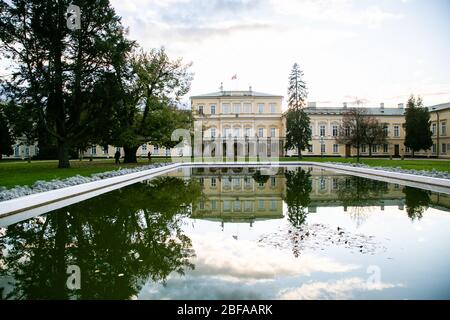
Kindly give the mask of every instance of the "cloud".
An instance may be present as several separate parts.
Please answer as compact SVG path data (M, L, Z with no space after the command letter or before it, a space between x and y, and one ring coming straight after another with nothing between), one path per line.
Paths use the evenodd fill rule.
M282 290L279 295L279 299L303 299L301 300L309 299L313 300L322 299L353 299L355 291L370 291L375 290L379 291L397 287L404 287L400 284L380 283L376 285L368 285L366 280L358 277L349 278L330 282L312 282L314 283L303 284L298 288Z

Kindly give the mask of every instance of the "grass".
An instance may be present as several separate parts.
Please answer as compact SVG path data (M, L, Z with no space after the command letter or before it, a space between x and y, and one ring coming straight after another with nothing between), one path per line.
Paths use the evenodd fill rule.
M40 180L48 181L54 179L61 179L77 175L85 176L89 176L95 173L116 170L120 168L129 168L148 164L148 160L144 159L139 159L137 164L124 164L116 165L113 159L100 159L92 161L86 160L81 161L77 160L70 160L71 168L67 169L58 169L56 160L33 161L29 163L26 161L8 161L0 162L0 185L9 188L18 185L32 185L35 181ZM152 159L152 163L164 161L171 161L166 159Z
M77 175L87 176L96 173L149 164L146 159L139 159L138 164L118 165L114 165L114 159L99 159L94 161L85 160L81 161L77 160L71 160L71 168L67 169L57 169L57 160L41 161L34 161L30 163L23 161L6 161L0 162L0 186L4 186L9 188L18 185L31 185L38 180L44 180L61 179ZM397 159L393 160L377 158L362 158L360 162L372 166L399 167L404 169L427 170L435 169L441 171L445 171L450 173L450 161L439 160L419 159L410 160L408 159L403 160ZM323 162L329 161L353 163L357 160L353 158L309 157L303 157L302 161ZM170 159L162 158L153 158L151 162L161 162L170 161ZM294 157L288 157L279 159L282 161L299 161Z
M418 159L404 159L406 160L395 159L391 160L383 158L361 158L359 162L372 166L396 167L400 167L403 169L426 170L430 170L435 169L439 171L450 172L450 160L440 160ZM350 158L312 157L303 157L301 161L324 162L337 162L352 163L356 163L356 158ZM282 158L281 161L298 161L298 159L294 157L290 157L286 158Z

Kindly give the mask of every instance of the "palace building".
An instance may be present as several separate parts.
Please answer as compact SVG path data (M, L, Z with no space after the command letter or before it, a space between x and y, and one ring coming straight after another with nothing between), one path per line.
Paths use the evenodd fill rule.
M250 155L265 146L268 156L296 155L296 151L292 150L285 152L284 148L286 132L286 126L282 108L283 97L280 95L257 92L250 87L248 91L222 91L206 94L191 96L190 100L196 128L202 128L202 143L199 149L194 149L194 155L226 156L230 154ZM309 102L304 110L309 116L311 121L312 139L308 148L302 154L306 156L326 156L347 157L356 155L356 149L336 142L336 138L343 115L350 107L345 103L340 107L322 108L314 102ZM405 132L403 127L405 122L405 105L401 103L394 107L386 106L382 102L379 106L365 108L369 114L377 118L384 126L387 137L386 143L382 145L372 145L372 157L409 157L412 151L404 146ZM447 128L450 124L450 102L428 107L431 117L431 126L433 145L431 150L416 152L416 156L450 159L450 132ZM149 150L153 157L187 156L191 154L190 147L168 149L145 143L137 151L137 157L146 157ZM117 149L123 154L123 149L119 147L94 145L83 152L82 157L103 158L112 158ZM25 159L38 153L38 149L35 145L29 146L19 141L14 147L14 155L5 158ZM360 150L361 156L369 156L369 149L368 145L362 145Z

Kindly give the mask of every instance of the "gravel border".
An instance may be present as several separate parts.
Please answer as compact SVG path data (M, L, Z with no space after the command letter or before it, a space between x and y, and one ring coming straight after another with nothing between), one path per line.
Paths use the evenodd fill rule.
M356 163L334 162L324 162L326 163L336 165L369 169L380 170L391 172L410 174L429 177L444 179L450 179L450 174L447 172L437 170L433 168L432 170L425 170L403 169L400 167L393 167L371 166L360 163Z
M146 165L132 168L128 168L115 170L92 174L92 175L88 177L79 175L63 179L55 179L48 181L39 180L30 186L16 186L10 189L0 186L0 202L38 193L54 190L86 183L123 175L147 170L161 167L171 164L169 163L155 163L157 164Z

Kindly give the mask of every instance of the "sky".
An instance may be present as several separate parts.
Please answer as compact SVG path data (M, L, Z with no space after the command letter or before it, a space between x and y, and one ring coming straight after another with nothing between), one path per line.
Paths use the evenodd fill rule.
M368 106L376 106L383 101L387 108L406 101L411 94L421 95L426 105L450 102L450 1L427 0L172 0L111 0L113 5L125 25L129 27L129 35L145 49L164 46L171 57L182 57L184 61L193 63L191 71L196 73L188 96L217 91L222 81L226 90L247 90L251 84L253 90L286 96L289 72L294 62L299 63L308 87L308 101L315 101L320 106L341 106L344 101L351 103L358 99ZM238 80L230 80L235 73Z

